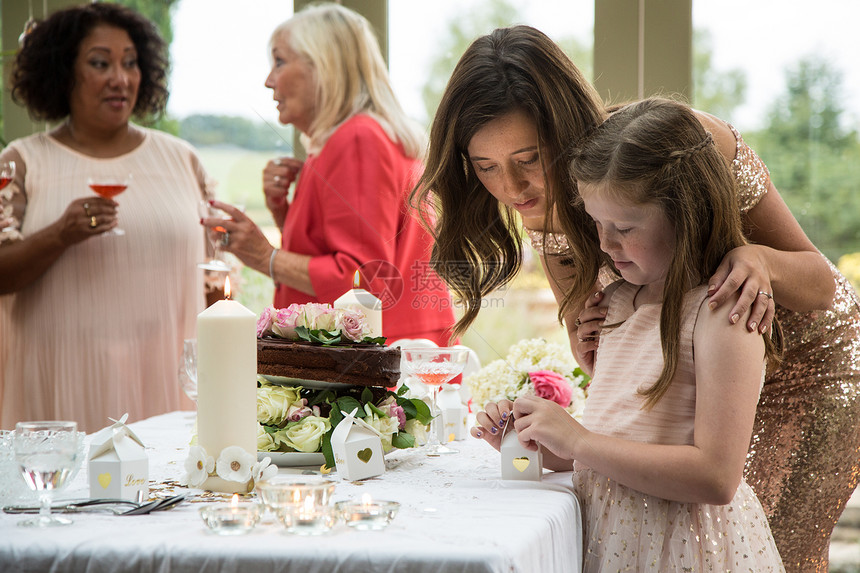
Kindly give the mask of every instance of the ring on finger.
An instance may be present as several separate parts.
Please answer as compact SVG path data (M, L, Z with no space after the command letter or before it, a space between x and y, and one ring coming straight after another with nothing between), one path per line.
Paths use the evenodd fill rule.
M83 208L87 217L91 216L90 212L89 211L89 204L86 202L85 201L82 205Z
M95 216L94 215L90 217L90 221L89 226L91 228L95 228L97 225L98 224Z
M275 183L279 183L282 179L282 177L278 175L275 175L274 177L274 181Z
M581 322L579 318L577 318L574 323L575 326L581 326Z
M763 295L769 299L769 300L773 299L773 294L765 291L759 290L756 296Z

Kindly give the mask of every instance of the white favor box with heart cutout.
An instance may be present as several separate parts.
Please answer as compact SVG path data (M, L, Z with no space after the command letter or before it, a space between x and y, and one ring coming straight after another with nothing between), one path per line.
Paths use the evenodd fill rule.
M90 446L88 458L88 475L91 497L122 499L137 502L145 501L149 496L148 467L148 458L142 441L124 424L129 415L125 414L111 426L102 429L93 436Z
M355 417L357 409L348 414L343 411L344 417L333 432L331 438L331 446L338 474L344 479L350 481L357 481L381 475L385 470L381 439L377 430L359 418Z
M514 422L511 418L508 422L510 428L504 433L500 447L501 459L502 479L511 480L542 481L542 452L528 450L518 442L517 432L511 427Z
M440 443L444 444L453 441L464 440L468 434L467 425L467 407L462 403L458 384L445 384L437 397L437 406L440 412L440 419L437 423L437 430Z

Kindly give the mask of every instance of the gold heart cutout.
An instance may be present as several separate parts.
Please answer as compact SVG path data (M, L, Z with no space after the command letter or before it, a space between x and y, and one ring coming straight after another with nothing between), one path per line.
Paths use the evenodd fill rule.
M101 486L106 490L110 483L111 483L112 477L110 473L103 473L98 475L98 481Z
M525 457L513 458L513 465L519 472L523 472L527 469L530 464L529 458Z
M448 441L450 442L455 441L455 435L453 432L448 435Z
M370 448L366 448L357 452L357 456L363 463L368 463L372 457L373 453Z

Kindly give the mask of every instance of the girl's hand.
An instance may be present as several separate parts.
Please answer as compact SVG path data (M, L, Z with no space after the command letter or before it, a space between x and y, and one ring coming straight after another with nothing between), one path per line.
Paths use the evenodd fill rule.
M117 204L114 200L93 196L88 196L71 202L56 223L63 244L72 245L101 234L117 226Z
M604 294L601 290L591 296L585 301L585 305L575 322L577 342L575 348L575 355L580 366L589 376L593 375L594 361L595 352L598 346L599 335L606 316L607 308L598 306L603 300Z
M484 410L477 413L476 418L477 425L470 430L470 433L474 438L483 439L494 448L499 451L500 447L503 428L510 419L510 415L513 409L513 403L509 400L504 399L496 403L490 402L486 404Z
M268 161L263 171L263 190L265 195L267 207L272 211L287 209L287 198L289 187L295 180L303 165L302 161L294 158L283 157Z
M534 396L529 395L518 398L514 403L514 426L517 432L520 443L529 450L536 451L541 445L558 458L565 460L574 460L574 452L577 442L584 438L587 432L567 411L555 402Z
M740 293L737 301L729 314L731 323L734 324L745 317L747 329L751 332L757 331L763 334L771 325L775 312L775 304L773 300L773 289L765 258L761 254L760 249L765 248L758 245L745 245L732 250L726 255L714 274L709 280L709 308L714 311L736 292Z

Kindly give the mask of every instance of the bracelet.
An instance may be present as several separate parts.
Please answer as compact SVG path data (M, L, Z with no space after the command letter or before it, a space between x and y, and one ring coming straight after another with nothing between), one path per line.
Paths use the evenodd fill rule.
M546 232L539 230L524 228L531 242L532 247L541 254L559 255L567 253L570 249L569 243L566 236L562 233Z
M274 276L274 264L275 258L280 249L274 247L270 256L269 265L269 275L275 284L276 285L278 284Z

